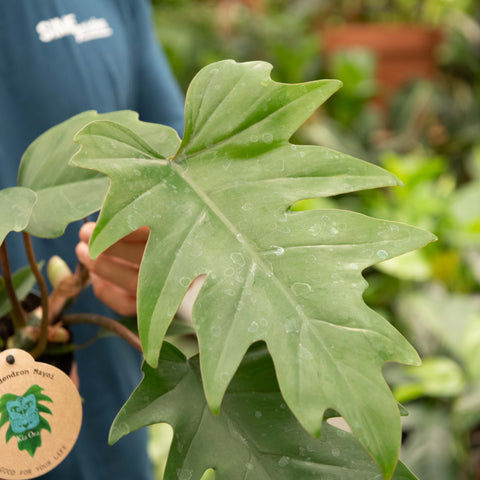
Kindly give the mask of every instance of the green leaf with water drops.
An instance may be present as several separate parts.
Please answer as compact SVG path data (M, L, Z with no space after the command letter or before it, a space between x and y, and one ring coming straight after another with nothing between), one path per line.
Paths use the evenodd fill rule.
M204 479L227 480L316 480L320 479L341 480L376 480L381 477L379 468L352 435L324 422L320 440L308 435L288 409L279 391L271 359L264 345L257 344L249 350L226 393L219 416L214 415L207 406L203 392L198 356L188 360L175 347L166 343L162 350L160 362L156 369L143 364L144 379L115 419L110 434L111 444L131 431L156 423L168 423L173 427L174 433L165 473L165 479L196 480ZM415 476L402 464L398 464L393 480L414 480Z
M192 281L202 274L206 278L193 310L193 322L198 334L202 374L207 401L213 411L218 412L225 391L250 344L263 339L272 355L282 394L292 411L309 432L319 436L325 409L337 409L388 477L393 473L402 437L398 409L380 371L384 362L393 361L414 364L419 361L415 351L389 323L366 306L361 296L366 286L361 273L368 266L425 245L435 237L429 233L407 225L369 218L353 212L331 209L292 212L289 207L300 199L331 196L362 189L400 184L394 176L379 167L322 147L293 145L288 140L298 127L340 86L338 81L326 80L294 85L275 83L270 77L271 66L260 61L242 64L226 61L208 66L196 76L187 93L185 135L178 151L166 160L155 147L129 129L112 122L92 122L76 136L83 149L74 157L73 164L100 171L111 178L111 186L90 245L93 257L133 230L147 224L152 229L140 270L138 294L139 331L146 361L155 367L166 330Z
M19 171L18 180L19 185L28 187L36 192L38 197L27 231L33 235L46 238L55 238L62 234L69 223L83 218L100 209L109 184L108 179L100 173L70 166L69 161L79 148L73 141L74 134L90 122L98 119L113 120L132 129L139 135L147 139L153 134L155 138L170 155L172 141L174 146L173 151L178 147L179 139L173 129L138 121L138 113L131 111L123 111L100 114L95 111L85 111L53 127L42 134L28 147L23 156Z
M13 187L0 190L0 245L11 231L21 232L26 228L30 219L34 205L37 200L36 194L28 188L18 187Z

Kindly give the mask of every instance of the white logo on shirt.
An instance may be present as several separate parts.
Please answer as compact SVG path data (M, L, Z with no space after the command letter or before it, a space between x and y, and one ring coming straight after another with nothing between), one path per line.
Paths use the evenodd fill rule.
M50 42L67 36L72 35L77 43L81 43L97 39L109 37L113 35L113 30L109 25L106 19L93 17L78 24L75 14L68 14L61 17L56 17L39 22L36 26L36 30L42 42Z

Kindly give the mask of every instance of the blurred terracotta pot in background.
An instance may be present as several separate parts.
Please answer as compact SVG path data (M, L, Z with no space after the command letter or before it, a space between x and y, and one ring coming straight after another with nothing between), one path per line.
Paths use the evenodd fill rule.
M386 24L367 23L363 24L347 24L339 26L321 28L321 34L323 53L327 62L337 51L358 48L370 50L376 57L377 64L376 71L376 78L380 90L377 101L381 106L385 106L393 95L409 81L420 78L427 79L434 79L439 71L437 63L436 52L443 39L443 34L441 30L429 26L405 24Z

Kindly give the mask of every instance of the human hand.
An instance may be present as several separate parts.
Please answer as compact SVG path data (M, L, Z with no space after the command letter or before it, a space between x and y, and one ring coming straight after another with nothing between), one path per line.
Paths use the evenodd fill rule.
M148 227L143 227L128 235L110 247L95 260L91 259L88 249L88 245L95 225L92 221L82 226L79 233L80 241L76 248L76 253L79 260L89 271L95 296L108 306L121 315L126 316L136 314L136 297L139 268L149 233Z

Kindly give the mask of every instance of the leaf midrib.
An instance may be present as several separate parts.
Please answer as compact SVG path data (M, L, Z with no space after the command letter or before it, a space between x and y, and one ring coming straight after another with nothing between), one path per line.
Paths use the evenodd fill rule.
M190 178L180 166L180 165L172 162L172 167L181 178L186 182L205 205L232 234L237 239L239 235L243 235L223 213L202 189ZM266 264L249 242L244 240L242 243L250 257L256 265L260 266L266 277L270 279L275 285L284 295L298 316L305 322L309 319L307 317L304 313L300 314L296 308L299 304L295 302L292 295L288 291L283 284L273 272L271 276L267 275L270 270Z

